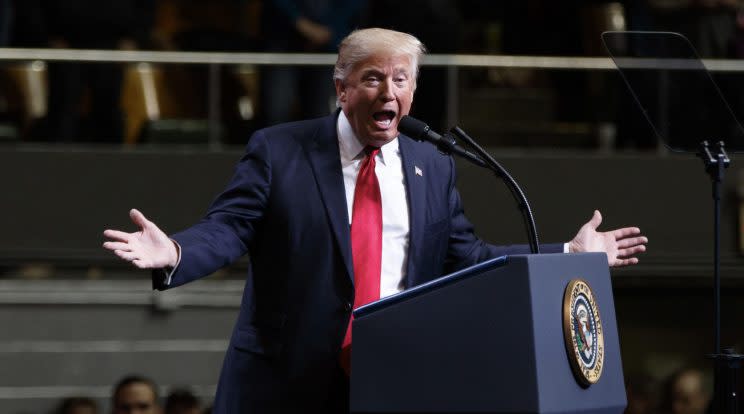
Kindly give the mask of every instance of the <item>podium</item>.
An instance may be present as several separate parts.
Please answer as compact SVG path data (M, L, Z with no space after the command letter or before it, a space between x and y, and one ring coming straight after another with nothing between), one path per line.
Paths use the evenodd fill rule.
M493 259L359 308L354 313L350 408L352 413L620 413L627 406L612 290L606 256L602 253L518 255ZM568 285L575 279L582 279L591 289L601 323L600 328L604 341L601 374L594 384L582 384L571 366L569 350L570 335L564 335L564 295Z

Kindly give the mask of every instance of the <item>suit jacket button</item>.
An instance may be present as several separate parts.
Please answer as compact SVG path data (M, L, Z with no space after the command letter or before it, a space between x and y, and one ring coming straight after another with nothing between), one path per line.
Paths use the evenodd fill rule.
M347 302L344 307L346 311L351 311L352 309L353 308L351 303L349 302Z

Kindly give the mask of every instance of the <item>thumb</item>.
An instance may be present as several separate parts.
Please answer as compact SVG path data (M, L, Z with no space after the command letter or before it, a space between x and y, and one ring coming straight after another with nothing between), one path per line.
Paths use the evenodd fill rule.
M139 210L135 209L131 209L129 213L131 220L139 227L143 229L144 229L149 222L147 219Z
M587 224L590 225L588 226L594 230L598 228L602 221L602 216L599 210L595 210L593 215L592 217Z

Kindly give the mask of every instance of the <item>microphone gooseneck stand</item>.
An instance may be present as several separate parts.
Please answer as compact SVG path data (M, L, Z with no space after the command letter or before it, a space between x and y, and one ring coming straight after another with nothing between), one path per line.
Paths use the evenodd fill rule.
M491 170L504 181L518 205L522 215L525 227L528 232L530 249L533 254L539 254L539 242L533 212L526 196L521 188L513 177L488 153L467 134L459 126L455 126L449 131L467 143L486 163Z
M429 126L423 122L410 116L402 116L398 126L399 131L418 141L428 141L437 147L441 153L450 155L455 154L480 167L489 169L502 179L509 189L520 209L527 232L530 249L532 254L539 254L539 245L536 227L532 211L528 201L524 193L511 175L489 154L462 130L458 127L454 127L451 132L446 133L442 136L431 130ZM462 147L458 146L453 134L461 138L472 148L476 151L477 155L466 150Z
M708 141L702 141L698 156L704 161L706 172L710 175L714 205L714 333L714 353L706 356L714 361L714 414L739 414L739 408L737 390L740 364L744 355L736 354L732 348L722 349L720 339L720 292L721 288L720 271L720 224L721 190L725 170L730 164L730 160L725 150L724 141L718 142L712 150Z

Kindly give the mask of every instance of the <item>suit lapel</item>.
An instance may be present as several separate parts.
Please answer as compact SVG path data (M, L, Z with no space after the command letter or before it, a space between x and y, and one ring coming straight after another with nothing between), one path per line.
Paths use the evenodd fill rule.
M316 132L312 140L305 146L327 214L332 231L336 240L349 277L353 285L353 269L352 265L349 223L345 190L341 166L336 125L337 111L335 116L326 117L322 125Z
M426 191L425 180L421 168L423 164L420 159L414 145L414 140L402 135L399 138L399 143L406 187L409 213L409 242L405 283L405 288L410 287L410 280L414 276L416 271L415 264L419 259L419 251L418 249L422 242L424 219L423 209L426 202Z

